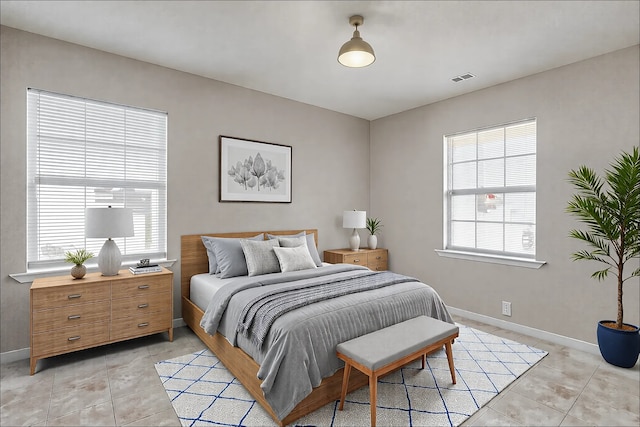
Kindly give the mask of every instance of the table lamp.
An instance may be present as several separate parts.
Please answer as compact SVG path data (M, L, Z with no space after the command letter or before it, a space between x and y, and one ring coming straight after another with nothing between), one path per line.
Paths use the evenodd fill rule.
M349 246L351 250L355 251L359 250L360 238L357 229L361 228L365 228L366 224L366 211L361 211L354 210L350 211L343 211L343 228L352 228L353 230L349 240Z
M87 208L85 218L85 234L87 238L107 238L98 256L98 263L100 271L103 276L117 276L121 266L122 256L118 246L111 238L130 237L134 236L133 217L132 209L126 208L113 208L110 206L106 208Z

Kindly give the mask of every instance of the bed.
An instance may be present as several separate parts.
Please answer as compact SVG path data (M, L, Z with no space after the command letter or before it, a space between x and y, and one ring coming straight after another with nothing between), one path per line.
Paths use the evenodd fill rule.
M423 313L452 323L445 305L431 288L414 280L397 280L393 284L378 288L370 284L370 290L333 298L296 309L283 315L271 325L276 331L261 336L259 341L234 334L236 324L228 319L238 315L239 309L218 308L222 318L212 315L212 305L205 307L208 294L194 285L192 294L192 282L211 281L209 259L201 236L249 239L258 235L289 236L304 233L313 236L312 242L317 246L318 234L316 229L290 230L187 235L181 237L181 286L183 319L187 324L279 425L287 425L325 405L340 398L343 370L338 364L333 340L341 340L401 321ZM348 284L350 279L371 280L369 276L379 275L363 267L342 265L326 265L311 271L297 271L221 280L212 279L218 301L226 291L231 300L242 300L242 296L253 291L265 292L273 286L310 286L335 277ZM399 314L388 315L384 305L402 299L408 300L411 295L412 307ZM310 372L310 386L302 392L299 387L291 387L292 397L288 396L289 389L287 375L295 376L295 381ZM348 383L350 392L368 384L368 377L353 369ZM430 303L415 303L411 292L429 293ZM360 299L357 306L342 307L339 314L333 314L332 304L353 304ZM309 327L321 330L317 335L307 339L312 333L302 329L302 323L308 323ZM290 365L273 361L273 354L286 355ZM338 316L350 316L348 321L338 320ZM292 338L286 340L280 336L290 333ZM271 376L272 366L277 366L276 372ZM201 325L209 328L210 335ZM283 402L289 402L289 406L283 406ZM396 273L385 273L390 277Z

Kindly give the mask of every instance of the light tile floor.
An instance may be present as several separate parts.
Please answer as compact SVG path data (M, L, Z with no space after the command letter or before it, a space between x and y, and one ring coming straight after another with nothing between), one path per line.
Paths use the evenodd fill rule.
M190 329L183 327L174 330L174 342L168 342L166 333L38 361L38 370L34 376L30 376L28 359L0 365L0 423L3 427L16 425L53 426L71 425L98 426L128 425L133 426L180 426L179 422L155 370L153 363L203 349L205 347ZM481 330L546 350L550 354L466 421L464 425L610 426L619 425L639 426L640 422L640 370L638 365L631 369L616 368L603 361L601 357L456 316L456 321Z

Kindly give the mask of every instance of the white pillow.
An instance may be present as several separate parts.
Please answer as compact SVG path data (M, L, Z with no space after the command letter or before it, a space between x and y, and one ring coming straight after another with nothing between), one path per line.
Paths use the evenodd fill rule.
M252 276L277 272L281 271L278 259L274 253L273 248L279 245L278 240L255 241L249 240L239 240L246 260L246 264L248 272L248 276Z
M279 262L280 268L282 272L296 271L300 270L316 268L316 265L312 258L306 245L302 246L294 247L272 247Z
M307 246L312 258L318 268L323 265L315 243L315 239L314 234L307 234L303 231L294 235L274 235L267 233L267 239L288 238L296 238L301 236L305 236L307 240Z

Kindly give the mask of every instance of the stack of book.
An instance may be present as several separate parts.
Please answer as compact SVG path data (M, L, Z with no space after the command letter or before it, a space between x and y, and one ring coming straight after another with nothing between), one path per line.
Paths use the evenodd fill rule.
M158 265L149 265L145 266L137 267L139 266L133 266L129 267L130 272L133 274L141 274L150 273L161 272L162 268Z

